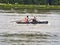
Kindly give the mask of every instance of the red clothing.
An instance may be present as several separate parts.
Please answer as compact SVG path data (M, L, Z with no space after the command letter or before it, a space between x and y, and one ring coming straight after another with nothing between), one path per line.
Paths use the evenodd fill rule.
M25 20L25 22L29 22L28 19L28 17L26 17Z

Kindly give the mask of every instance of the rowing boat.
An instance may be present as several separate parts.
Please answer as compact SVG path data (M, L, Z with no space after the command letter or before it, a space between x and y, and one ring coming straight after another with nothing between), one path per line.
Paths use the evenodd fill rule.
M29 23L17 21L16 23L19 24L48 24L48 21L44 21L34 22L27 22Z

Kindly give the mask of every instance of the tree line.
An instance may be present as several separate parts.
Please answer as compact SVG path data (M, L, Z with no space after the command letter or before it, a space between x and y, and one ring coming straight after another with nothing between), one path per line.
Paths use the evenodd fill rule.
M60 0L0 0L0 3L13 4L24 4L33 5L31 4L36 5L60 5Z

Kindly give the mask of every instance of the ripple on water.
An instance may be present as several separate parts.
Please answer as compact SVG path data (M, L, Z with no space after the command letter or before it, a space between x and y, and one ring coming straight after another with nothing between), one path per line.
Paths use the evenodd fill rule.
M10 14L5 14L6 16L0 16L0 31L1 31L0 33L0 43L1 45L60 45L60 36L59 35L60 35L60 33L59 34L55 33L53 31L55 31L55 32L58 31L59 32L58 30L59 30L60 28L59 28L59 25L60 23L59 23L60 21L59 20L60 20L60 16L59 15L58 16L54 14L49 14L46 16L46 14L42 16L42 14L39 14L39 16L36 17L39 17L39 19L38 20L42 20L43 19L43 20L45 19L49 21L52 24L48 26L48 25L38 25L38 26L36 26L35 25L31 27L31 25L28 25L28 26L25 25L25 26L24 25L12 25L13 23L10 24L10 22L9 21L11 21L11 20L17 20L18 19L19 20L22 15L20 16L20 15L17 15L17 16L7 16L10 15ZM36 32L32 32L31 34L30 32L27 33L26 32L23 32L21 33L21 32L17 31L16 32L18 32L18 33L13 33L16 29L19 30L19 29L23 29L23 31L24 31L25 28L24 27L26 27L27 30L31 29L31 32L34 29L34 31L35 31L35 28L37 30L37 27L39 30L42 30L42 32L40 32L38 31L38 32L36 31ZM44 31L48 31L47 33L44 33ZM11 14L11 15L15 15L15 14ZM1 32L5 32L5 33L1 33ZM26 16L25 14L23 17ZM9 32L10 30L11 32ZM7 34L6 32L8 32ZM52 32L51 34L50 32ZM1 14L4 15L4 14ZM53 23L53 22L55 22ZM11 30L12 29L12 31ZM5 30L7 30L5 31ZM43 30L45 30L43 31ZM22 19L23 19L23 18ZM5 20L5 21L4 20ZM24 28L24 29L23 28ZM58 29L58 30L57 30ZM3 30L3 31L2 31ZM49 31L50 31L50 32ZM36 32L37 32L37 33ZM49 32L49 33L48 32Z
M36 44L34 45L40 44L44 45L45 44L49 44L53 42L55 42L53 43L57 42L59 41L55 39L59 36L49 33L36 33L32 34L31 32L31 34L25 33L27 34L20 33L22 34L16 33L12 34L6 33L1 33L0 36L0 42L8 43L12 45L19 45L19 44L23 45L27 45L30 44L28 45Z

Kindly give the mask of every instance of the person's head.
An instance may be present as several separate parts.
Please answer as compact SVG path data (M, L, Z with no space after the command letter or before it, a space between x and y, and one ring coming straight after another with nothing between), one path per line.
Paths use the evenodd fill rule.
M28 16L27 15L27 17L28 17Z

